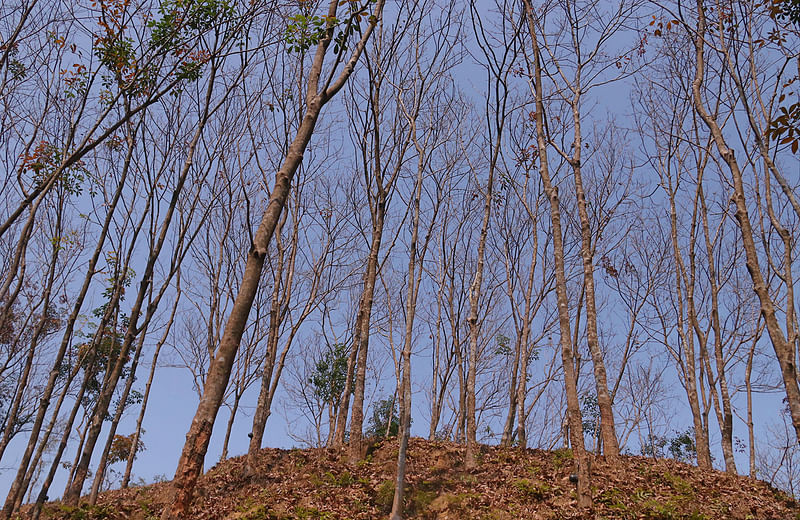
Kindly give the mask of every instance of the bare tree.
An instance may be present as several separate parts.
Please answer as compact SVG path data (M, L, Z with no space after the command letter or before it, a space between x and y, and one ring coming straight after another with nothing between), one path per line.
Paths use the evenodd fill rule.
M344 47L336 46L332 72L325 78L323 67L336 28L338 1L330 2L324 29L317 37L319 41L308 76L306 94L306 109L300 126L277 173L267 208L258 229L252 238L242 281L218 349L209 371L202 397L188 434L186 443L177 468L173 485L175 496L173 504L164 510L163 518L181 518L186 516L196 481L199 476L215 419L226 388L234 358L241 339L258 285L268 246L286 202L291 182L313 133L322 107L344 86L382 13L383 1L379 0L350 58L344 61ZM367 12L368 6L352 5L342 24L345 34L349 34L359 22L361 15ZM336 65L344 64L339 76L334 77ZM307 47L310 43L300 42Z
M553 185L549 172L548 149L544 119L544 106L542 56L538 41L538 24L536 18L536 13L528 0L524 0L524 14L532 45L532 78L536 112L535 111L538 167L545 192L550 202L550 212L553 237L553 243L560 335L560 344L567 402L567 422L569 429L569 437L574 455L578 501L581 507L591 506L590 474L583 436L581 411L578 396L571 332L564 257L563 235L559 202L558 188Z

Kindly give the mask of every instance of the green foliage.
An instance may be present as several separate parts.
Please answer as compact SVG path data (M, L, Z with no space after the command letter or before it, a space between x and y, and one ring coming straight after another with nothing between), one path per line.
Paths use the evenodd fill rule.
M382 437L386 436L388 430L388 436L393 437L397 436L399 429L399 418L397 412L397 405L396 400L392 397L388 397L379 401L372 406L372 414L369 419L367 429L365 433L366 437Z
M420 512L425 511L436 498L439 494L433 490L415 489L411 491L410 498L410 504L414 511Z
M787 96L797 96L797 91L792 92L784 91L780 96L778 101L783 104L778 108L778 114L770 121L766 134L768 139L778 142L782 145L789 145L793 154L797 154L800 149L800 101L788 105L784 104ZM769 10L770 15L779 27L789 23L794 25L794 31L800 23L800 0L773 0L764 4ZM784 46L787 33L777 28L768 33L766 40L762 39L756 40L755 44L764 45L769 41L781 47ZM797 75L784 82L783 88L785 89L800 79Z
M157 20L151 21L149 25L152 29L151 42L154 48L173 51L179 53L182 46L192 39L215 27L221 26L230 20L234 13L232 5L226 0L163 0L158 9L160 16Z
M294 509L294 517L298 520L333 520L337 517L333 513L321 511L315 508L310 508L299 506Z
M517 490L524 495L539 501L543 500L549 496L552 491L552 487L543 482L527 479L521 479L514 482L514 485Z
M276 518L271 512L268 506L258 503L251 497L247 497L245 503L238 507L237 506L238 515L236 516L237 520L272 520Z
M30 173L32 183L36 186L40 186L50 179L52 175L57 173L58 186L68 194L77 196L82 193L83 184L88 174L85 164L81 161L77 161L68 168L62 168L62 162L65 156L59 147L43 139L32 150L21 155L21 170ZM62 171L57 171L60 167Z
M664 436L650 435L641 449L641 455L657 458L664 458L668 456L679 461L689 463L693 462L696 458L696 448L694 438L694 431L691 427L682 432L675 430L673 436Z
M571 464L573 459L573 453L571 449L567 448L564 448L552 451L553 463L557 470L562 468L569 464Z
M359 22L367 16L369 3L376 3L376 0L369 0L359 7L357 0L342 0L339 4L347 4L350 9L350 15L345 19L329 16L323 16L313 15L308 11L288 17L288 24L284 36L287 43L289 52L305 52L312 46L317 45L331 30L334 54L340 54L347 50L347 40L355 33L361 31ZM370 21L375 20L369 16Z
M615 488L611 488L603 491L595 498L596 502L606 505L610 509L621 512L627 511L627 507L623 499L624 496L622 492Z
M496 336L496 343L495 354L498 355L508 356L512 354L512 351L510 345L510 338L501 333Z
M778 19L787 20L796 25L800 25L800 0L772 0L772 4L771 8L774 9L774 16Z
M670 502L665 502L654 499L648 499L641 503L641 514L643 518L655 520L670 520L678 518L678 512L674 504Z
M313 387L314 395L322 400L324 403L329 405L338 403L345 388L346 384L346 379L348 356L348 349L343 343L337 343L332 345L328 345L326 350L320 359L316 361L314 371L308 380L309 384Z
M346 470L337 475L336 475L329 471L325 473L325 477L326 481L332 485L340 487L349 487L356 481L352 475L349 471Z
M675 491L683 495L688 496L693 496L694 492L692 486L685 480L680 477L669 472L667 472L662 475L662 479Z
M289 52L304 52L312 46L317 45L324 36L329 26L335 26L339 21L334 17L329 17L311 16L303 14L297 14L289 18L289 23L285 32L285 38L287 42Z
M582 425L583 433L592 437L595 437L599 432L599 424L600 412L597 397L593 394L589 393L585 393L580 397L581 405L581 411L583 419Z
M167 58L174 64L169 72L182 81L195 81L201 76L203 67L210 59L210 52L199 48L199 37L214 29L220 37L226 35L234 14L234 8L228 0L162 0L158 7L158 14L146 24L151 31L149 44L139 53L135 40L126 34L130 17L127 4L118 0L107 0L99 3L104 14L98 21L99 29L95 34L93 50L102 65L111 73L102 78L104 90L101 97L107 104L113 100L112 86L116 85L130 95L137 96L151 92L160 74L163 59ZM67 78L80 87L85 83L80 76Z
M117 512L111 505L91 505L84 503L78 506L69 506L63 505L59 507L59 512L65 520L103 520L117 518Z
M388 513L391 511L395 492L395 482L391 480L383 482L376 491L374 502L381 512Z

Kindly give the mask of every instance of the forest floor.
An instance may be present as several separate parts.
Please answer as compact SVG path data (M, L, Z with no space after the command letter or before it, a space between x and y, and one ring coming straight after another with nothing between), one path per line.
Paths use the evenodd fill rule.
M800 504L761 481L698 468L674 461L625 456L611 465L599 457L592 462L593 509L580 511L576 505L574 486L569 479L572 463L570 450L543 451L482 446L475 469L464 468L464 446L446 442L433 442L415 438L410 440L405 519L602 519L800 519ZM397 450L396 440L374 443L364 460L350 465L345 449L263 449L259 455L257 474L250 478L244 476L245 457L231 458L210 469L200 480L192 509L193 519L226 520L267 520L310 519L331 520L388 518L393 497ZM95 506L71 510L56 503L46 505L45 519L157 519L167 500L169 482L104 492Z

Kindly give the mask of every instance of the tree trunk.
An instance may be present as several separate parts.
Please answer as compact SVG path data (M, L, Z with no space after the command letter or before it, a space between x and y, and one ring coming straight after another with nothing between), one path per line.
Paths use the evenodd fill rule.
M526 422L527 416L525 403L527 394L527 377L528 365L531 353L528 346L530 339L532 296L533 290L535 269L537 264L536 257L538 250L538 236L534 227L534 244L532 250L532 255L527 284L521 338L521 362L519 372L519 377L516 400L517 408L516 414L517 418L516 441L520 448L527 448Z
M236 413L237 413L241 395L237 394L234 398L234 402L227 425L221 454L220 461L225 461L228 457L228 450L229 442L233 424L235 420Z
M703 1L696 2L698 19L695 46L697 63L695 77L692 84L692 89L694 108L709 129L719 153L731 173L734 189L733 201L736 207L735 216L741 235L746 258L746 266L752 280L754 291L759 298L761 313L780 367L792 422L798 442L800 443L800 389L798 385L794 345L789 343L778 321L774 303L771 297L759 265L758 252L755 243L745 195L743 177L733 150L729 148L721 129L716 120L706 110L703 104L701 92L705 73L704 51L705 44L706 22Z
M591 490L591 479L582 431L582 420L577 385L569 319L569 307L564 256L563 236L559 203L558 190L552 183L549 172L546 137L544 121L544 104L542 86L541 54L539 49L534 10L529 0L523 0L524 10L533 49L535 102L536 106L535 116L540 177L549 200L553 239L554 262L556 274L556 291L559 321L561 353L567 403L567 425L574 457L575 473L577 477L577 496L579 508L590 507L592 503Z
M181 295L180 280L180 271L177 274L177 285L175 298L171 313L166 327L156 347L152 360L149 374L142 400L140 411L136 422L136 426L131 445L131 449L128 455L121 485L121 489L126 489L129 484L133 463L138 451L137 449L141 436L142 430L142 426L157 365L158 358L162 347L166 342L168 334L174 321Z
M578 112L579 99L576 99L573 108L575 131L575 142L574 153L571 163L573 169L575 186L581 230L581 253L583 265L583 275L587 322L586 327L587 341L592 360L600 419L600 434L602 438L603 452L605 456L612 460L619 456L619 447L616 435L612 405L608 387L603 353L600 348L597 327L597 315L594 280L593 248L591 232L582 179L581 168L581 159L580 116Z
M363 457L362 446L363 410L371 314L378 267L378 258L383 232L385 212L385 200L382 193L377 203L376 212L373 228L371 245L364 280L364 287L356 322L358 333L353 336L358 339L353 345L351 354L356 353L355 372L349 446L349 456L352 462Z
M269 198L269 202L249 250L242 280L216 355L211 364L198 408L188 433L173 482L174 498L171 506L166 508L162 515L162 520L186 518L196 482L200 475L215 419L227 385L236 352L242 337L257 289L268 246L286 202L293 177L300 164L313 132L321 110L325 103L340 90L350 75L383 9L384 0L378 0L372 16L354 52L334 84L325 84L322 94L317 90L325 56L332 37L333 27L329 27L318 45L310 73L307 93L305 114L281 166L276 174L275 184ZM329 5L329 18L334 19L338 2L334 0Z

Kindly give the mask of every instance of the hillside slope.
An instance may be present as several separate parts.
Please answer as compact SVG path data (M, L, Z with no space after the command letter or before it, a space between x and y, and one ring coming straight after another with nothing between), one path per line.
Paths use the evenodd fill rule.
M800 504L762 482L717 472L704 472L695 467L669 460L656 460L627 456L613 466L598 458L592 463L594 511L578 511L574 498L574 486L569 480L571 453L565 450L550 452L510 448L482 447L477 468L467 471L463 466L464 447L455 444L411 439L409 455L409 492L407 496L406 519L560 519L575 518L656 519L800 519ZM260 454L258 475L251 479L243 478L244 458L232 458L212 468L201 480L192 511L192 518L240 520L319 519L330 520L386 518L391 505L397 442L375 443L366 459L355 466L347 463L346 451L329 449L293 450L265 449ZM98 506L70 512L57 503L48 504L45 518L128 518L139 520L157 518L164 505L167 483L144 487L110 491L101 495Z

